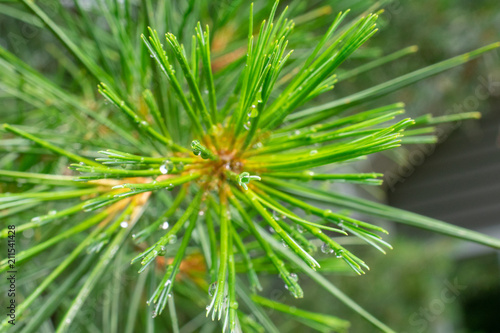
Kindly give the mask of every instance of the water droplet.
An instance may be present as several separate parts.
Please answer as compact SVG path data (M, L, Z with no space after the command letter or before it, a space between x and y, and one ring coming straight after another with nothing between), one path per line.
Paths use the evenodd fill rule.
M162 174L166 174L170 172L174 169L174 164L169 160L165 160L167 161L164 161L162 165L161 165L159 169Z
M170 283L171 285L171 280L170 279L166 281L164 285L165 288L169 287Z
M198 214L200 216L202 216L206 213L202 210L200 210Z
M161 229L165 230L168 229L169 225L168 221L164 221L161 225L161 227L160 225Z
M270 227L269 226L268 230L270 234L274 234L275 232L274 228Z
M57 212L56 210L52 210L51 211L50 210L48 214L50 215L54 215L58 213Z
M166 252L166 248L163 246L161 246L159 252L158 250L158 255L161 256L165 256L167 251Z
M120 223L120 226L123 228L127 228L128 226L128 222L126 221L124 221Z
M178 171L182 171L184 168L184 164L181 162L177 163L175 165Z
M213 297L217 288L217 282L213 282L212 285L211 283L208 289L208 293L210 297Z
M282 240L282 246L286 248L288 248L288 245L285 240Z
M83 162L79 162L79 165L84 166L86 164Z
M323 243L321 247L321 252L326 254L330 254L334 252L334 250L328 245L330 244L324 243Z
M295 130L294 133L294 135L300 135L301 131L300 133L300 130Z
M293 281L297 282L298 280L298 275L295 273L290 273L290 277Z
M259 112L256 107L257 106L253 105L250 108L250 110L248 114L248 117L253 118L257 117L259 113Z
M157 317L157 313L158 312L154 311L152 313L152 318L156 318Z
M200 145L201 145L199 141L200 140L193 140L191 143L191 148L194 155L199 156L200 156L202 151L201 152Z
M177 241L177 236L175 235L170 235L168 239L169 244L175 244Z
M296 224L296 229L299 233L303 233L304 231L304 227L302 225L298 224Z
M251 124L250 120L249 122L248 120L243 126L246 130L250 130Z
M323 212L323 216L326 217L330 216L332 214L332 210L328 209L324 211Z
M34 230L32 229L27 229L23 231L23 236L26 238L32 238L34 234Z
M71 323L71 319L69 318L68 317L65 321L66 324L70 324Z
M260 142L257 142L254 146L253 144L253 148L257 148L256 149L264 147L262 146L264 145Z
M344 250L340 249L336 251L335 250L336 258L343 258L343 251Z
M275 211L274 210L272 215L274 220L278 221L281 220L281 216Z
M33 218L32 217L31 222L40 222L42 220L40 216L38 216Z

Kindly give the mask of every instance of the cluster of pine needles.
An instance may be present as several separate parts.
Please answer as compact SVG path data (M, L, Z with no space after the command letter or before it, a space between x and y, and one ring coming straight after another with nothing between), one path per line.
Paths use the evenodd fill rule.
M23 191L0 194L2 218L1 238L8 238L8 225L15 224L18 235L34 229L41 237L28 248L20 248L15 261L21 272L27 264L53 251L59 256L17 307L18 327L33 331L54 314L59 312L56 333L71 332L75 324L93 328L78 318L96 287L106 278L111 289L117 278L104 274L124 258L140 273L127 298L128 320L122 331L132 332L135 326L154 327L155 317L168 310L174 333L179 331L176 295L182 298L181 307L206 305L205 315L221 321L224 332L278 332L263 309L267 307L292 316L300 322L321 331L345 331L350 323L330 314L315 313L270 299L259 279L266 272L279 276L288 292L298 299L304 296L298 276L307 276L384 332L392 330L361 308L323 276L331 269L363 275L370 267L345 245L344 238L356 238L383 253L392 246L384 239L386 229L353 216L353 212L388 220L499 248L499 240L433 219L341 193L325 190L323 182L381 185L382 173L336 173L334 165L354 163L375 153L397 148L404 144L433 143L436 124L478 117L477 112L435 117L403 118L404 105L400 103L366 108L362 106L403 87L463 63L499 46L493 44L402 76L345 97L318 103L315 98L332 90L335 84L417 51L415 47L405 48L352 69L339 71L339 67L377 32L378 4L357 17L346 11L334 16L325 33L304 51L293 53L288 42L295 29L294 20L288 19L287 8L258 4L257 16L270 15L262 23L254 21L254 5L249 5L250 15L239 24L247 30L214 57L215 46L229 42L213 38L215 32L228 35L228 23L244 6L241 0L223 8L212 28L191 22L197 1L190 1L184 12L175 17L174 3L100 0L95 3L106 24L106 29L93 22L93 12L75 0L70 12L60 7L67 25L62 27L32 0L22 0L24 7L9 6L12 16L45 26L70 54L57 54L78 85L74 91L54 82L5 49L0 47L1 89L45 115L54 111L66 114L85 149L72 150L72 132L50 134L35 126L3 124L5 143L13 157L46 155L61 162L45 167L0 170L1 180L21 184ZM15 216L60 200L64 206L20 223ZM323 14L319 9L296 18L300 23ZM148 318L137 319L138 308L148 301ZM117 331L119 324L116 316L111 319L110 331ZM0 262L0 273L9 270L6 258ZM13 329L4 319L0 331ZM191 25L193 36L182 37ZM304 43L309 32L299 30ZM71 302L62 302L67 294L73 295ZM96 82L101 97L94 95Z

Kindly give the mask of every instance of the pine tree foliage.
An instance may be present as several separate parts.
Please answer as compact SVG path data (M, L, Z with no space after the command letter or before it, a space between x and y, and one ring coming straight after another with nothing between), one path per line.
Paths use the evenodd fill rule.
M413 46L379 58L357 68L338 72L339 67L377 33L378 4L359 16L344 11L335 16L319 38L299 24L325 14L322 8L297 15L301 7L292 1L289 9L277 3L248 5L241 0L225 4L207 26L201 25L211 6L210 2L189 1L184 7L171 2L98 0L89 8L75 0L69 9L59 6L43 8L36 1L22 0L23 6L4 4L11 16L43 26L58 39L66 51L57 53L66 79L61 81L39 72L5 48L0 48L0 83L3 90L32 112L34 119L21 124L4 124L3 146L10 152L1 159L3 190L17 182L22 188L0 195L1 238L8 238L8 225L15 224L18 234L32 230L36 237L16 255L16 266L32 270L36 284L28 284L17 312L20 324L14 329L34 332L47 320L53 321L55 332L71 332L74 325L97 329L80 317L92 296L103 286L117 291L105 307L101 331L130 332L141 326L152 332L160 316L167 316L175 333L186 319L180 313L190 307L206 310L192 325L206 325L207 319L220 320L222 330L233 332L278 332L264 310L269 307L319 331L346 331L350 323L331 314L299 309L269 298L260 280L265 272L279 276L290 293L297 298L305 297L298 278L305 275L382 331L393 332L329 282L324 275L332 271L365 274L370 267L342 240L355 238L383 253L392 248L385 238L387 231L372 222L370 215L500 249L499 239L364 199L322 189L321 183L337 182L376 186L382 184L381 173L336 173L333 165L353 163L375 153L395 149L403 144L435 142L434 124L478 117L476 112L440 117L404 118L404 104L376 105L376 99L408 85L464 63L500 46L498 42L332 101L328 94L337 83L417 51ZM125 260L139 271L132 284L122 285L118 279ZM310 49L293 53L294 32ZM60 120L50 125L43 117L49 114ZM8 270L8 260L0 260L0 273ZM47 208L58 207L33 218L33 212ZM0 332L12 329L4 319ZM353 217L353 211L368 217L364 220ZM232 28L232 41L222 38ZM59 19L47 13L49 9L60 14ZM148 317L141 316L147 302Z

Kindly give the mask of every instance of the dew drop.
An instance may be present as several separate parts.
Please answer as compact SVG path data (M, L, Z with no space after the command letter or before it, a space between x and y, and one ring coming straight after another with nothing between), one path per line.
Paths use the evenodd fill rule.
M165 230L168 229L169 225L168 221L164 221L161 225L161 227L160 225L161 229Z
M166 252L166 248L163 246L161 246L159 251L158 254L160 256L165 256L167 251Z
M334 250L328 245L330 244L324 243L323 243L321 247L321 252L326 254L330 254L334 252Z
M335 251L336 255L336 258L343 258L343 250L339 249L341 250Z
M170 283L171 285L171 280L170 279L166 281L164 285L165 288L169 287Z
M159 169L162 174L166 174L171 172L174 168L174 164L169 160L165 160L167 161L164 161L162 165L161 165Z
M169 236L168 240L169 244L175 244L177 241L177 237L176 235L173 235Z
M274 234L275 232L274 228L270 227L269 226L268 230L270 234Z
M282 240L282 245L284 248L288 248L288 245L285 240Z
M40 216L38 216L33 218L32 217L31 222L40 222L42 220Z
M202 210L200 210L198 214L200 216L202 216L206 213Z
M128 226L128 222L126 221L124 221L120 223L120 226L123 228L127 228Z
M253 118L257 117L259 113L259 112L256 107L257 106L253 105L250 108L250 110L248 114L248 117Z
M27 229L23 231L23 236L26 238L32 238L34 234L34 230L32 229Z
M315 155L319 152L316 150L311 150L310 153L310 155Z
M48 214L50 215L54 215L58 213L57 212L56 210L52 210L51 211L50 210Z
M156 318L157 317L157 313L158 312L154 311L152 313L152 318Z
M293 281L297 282L298 280L298 275L295 273L290 273L290 277Z
M175 165L178 171L182 171L184 168L184 164L181 162L177 163Z
M298 224L296 224L296 228L299 233L303 233L304 231L304 227L302 225Z
M217 282L213 282L212 285L211 283L208 289L208 293L210 297L214 296L215 292L217 288Z
M256 149L264 147L262 146L264 145L260 142L257 142L254 146L253 144L253 148L257 148Z

